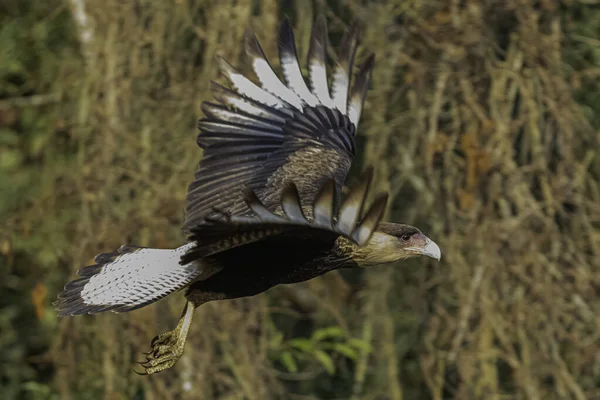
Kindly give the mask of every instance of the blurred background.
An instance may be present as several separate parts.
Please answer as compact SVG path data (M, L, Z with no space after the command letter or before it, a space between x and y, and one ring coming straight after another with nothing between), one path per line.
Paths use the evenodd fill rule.
M342 399L365 400L440 399L600 399L600 57L600 6L594 0L295 0L19 0L0 0L0 399ZM357 18L364 31L359 61L370 51L376 51L376 65L359 132L360 157L351 175L367 164L375 165L378 185L393 195L387 218L416 225L442 246L442 263L422 259L366 270L334 272L302 284L277 287L257 297L207 304L198 309L183 358L172 370L148 377L134 375L133 366L156 334L174 328L184 303L180 295L135 312L57 319L51 305L62 286L96 255L126 243L155 247L176 247L185 241L180 231L187 188L202 151L194 144L201 102L210 99L209 80L220 79L214 58L217 53L248 72L242 53L243 31L250 26L256 33L273 65L278 68L276 33L280 19L287 14L294 24L301 61L305 61L312 22L317 12L327 15L332 45L337 45L346 24Z

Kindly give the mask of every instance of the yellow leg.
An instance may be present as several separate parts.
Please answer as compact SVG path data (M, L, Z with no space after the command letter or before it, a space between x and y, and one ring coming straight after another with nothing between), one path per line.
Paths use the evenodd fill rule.
M163 371L174 366L183 354L184 348L191 323L194 315L195 307L194 303L187 301L184 310L176 328L174 330L163 333L155 337L150 344L151 350L146 354L146 361L140 363L145 371L141 373L135 372L141 375L147 375Z

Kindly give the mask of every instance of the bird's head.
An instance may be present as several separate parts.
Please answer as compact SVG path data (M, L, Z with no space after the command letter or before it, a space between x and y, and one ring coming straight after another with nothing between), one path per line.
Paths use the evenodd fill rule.
M408 225L385 222L381 222L365 246L359 247L354 251L353 258L362 266L381 264L423 255L433 258L439 261L441 258L441 251L438 245L433 241L422 233L418 228Z

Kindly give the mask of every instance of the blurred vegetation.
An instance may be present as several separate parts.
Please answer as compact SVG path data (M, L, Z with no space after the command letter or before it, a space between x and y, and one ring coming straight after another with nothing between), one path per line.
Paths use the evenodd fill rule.
M2 399L403 399L600 399L600 163L600 8L594 0L380 0L283 1L269 0L70 0L24 1L0 0L0 377ZM376 165L380 186L394 195L389 219L416 224L443 247L441 264L421 260L367 270L336 272L303 284L279 287L257 297L204 305L199 309L184 356L173 370L149 377L133 375L132 366L155 334L174 327L183 303L179 296L129 314L57 319L50 305L63 284L96 254L126 243L170 248L183 242L180 230L186 191L201 153L194 143L201 102L210 98L208 82L219 77L213 59L217 53L244 67L240 44L245 27L252 26L276 66L276 29L283 14L291 16L304 60L313 16L318 12L326 13L335 45L345 24L357 17L364 29L363 52L376 51L377 63L360 130L362 162Z

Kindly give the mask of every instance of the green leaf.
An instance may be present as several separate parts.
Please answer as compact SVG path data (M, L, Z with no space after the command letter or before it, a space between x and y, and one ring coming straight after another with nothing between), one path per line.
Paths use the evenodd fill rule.
M303 338L295 338L297 339L293 339L288 342L291 347L300 351L308 353L311 353L315 351L315 348L313 343L311 340Z
M335 372L335 366L333 361L331 357L325 352L321 350L316 350L314 353L315 358L319 361L330 375L333 375Z
M284 338L284 334L281 332L277 332L272 335L269 345L270 345L270 348L275 349L280 347L282 343Z
M346 332L338 326L331 326L331 327L320 329L314 332L311 338L315 341L321 341L328 338L343 338L347 336Z
M355 338L350 338L347 343L350 346L358 350L360 350L364 352L369 353L373 350L372 349L371 345L367 342L363 340Z
M51 389L46 385L33 381L29 381L22 384L23 389L24 389L32 394L47 397L51 394Z
M283 351L280 356L280 360L283 365L287 370L289 372L293 373L297 372L298 368L297 364L292 353L287 351Z
M343 355L348 358L352 360L356 360L358 358L358 354L357 349L343 343L336 343L332 345L332 350Z

